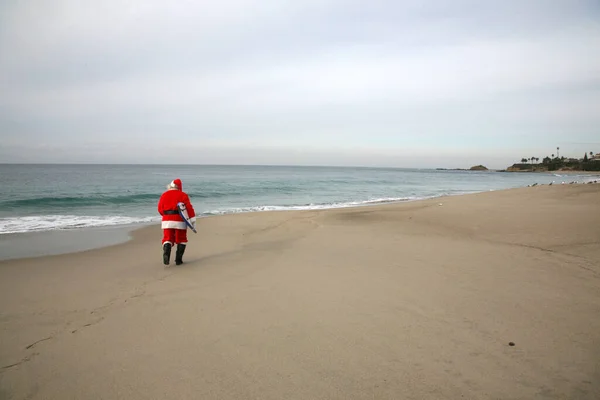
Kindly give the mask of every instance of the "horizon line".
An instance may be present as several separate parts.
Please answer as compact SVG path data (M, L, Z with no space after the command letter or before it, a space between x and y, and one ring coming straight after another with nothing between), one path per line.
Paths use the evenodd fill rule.
M196 166L219 167L275 167L298 168L353 168L376 169L393 169L426 170L469 170L468 168L452 167L410 167L388 166L351 165L335 165L301 164L297 165L285 164L222 164L200 163L98 163L90 162L86 163L72 162L0 162L0 165L37 165L42 166L46 165L67 166ZM500 171L500 169L488 168L489 171Z

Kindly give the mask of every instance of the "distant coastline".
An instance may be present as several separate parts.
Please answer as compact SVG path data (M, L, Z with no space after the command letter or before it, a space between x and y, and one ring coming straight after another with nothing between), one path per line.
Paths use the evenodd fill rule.
M553 154L550 156L545 156L540 164L540 158L536 157L522 158L521 160L502 170L490 170L486 167L482 165L473 166L469 169L463 168L436 168L436 170L443 171L482 171L505 172L553 173L568 174L600 174L600 153L586 152L582 158L575 158L559 157L558 155L560 148L556 147L557 155Z
M436 170L447 171L490 171L488 168L482 165L476 165L478 166L474 166L468 169L458 168L436 168Z
M494 172L513 173L525 173L546 174L569 175L600 175L600 171L596 171L574 170L554 170L552 171L539 169L537 170L508 170L497 170Z
M600 155L594 152L584 153L584 156L580 158L567 157L558 155L560 149L558 146L556 154L552 154L543 158L541 163L539 157L523 157L521 160L506 168L505 172L544 172L567 173L576 173L589 172L596 173L600 172Z

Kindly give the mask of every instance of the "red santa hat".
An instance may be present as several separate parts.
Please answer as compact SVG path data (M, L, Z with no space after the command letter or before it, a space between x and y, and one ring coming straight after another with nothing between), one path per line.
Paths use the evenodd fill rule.
M168 186L169 189L175 189L182 190L182 183L180 179L176 179L172 181Z

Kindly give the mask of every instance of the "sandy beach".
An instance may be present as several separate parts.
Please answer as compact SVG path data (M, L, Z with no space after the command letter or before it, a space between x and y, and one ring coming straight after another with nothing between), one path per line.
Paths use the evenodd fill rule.
M160 229L157 225L136 230L128 243L76 253L0 262L0 399L552 399L600 399L600 184L541 186L397 204L332 210L251 213L199 219L198 234L191 234L184 265L164 267L161 262Z

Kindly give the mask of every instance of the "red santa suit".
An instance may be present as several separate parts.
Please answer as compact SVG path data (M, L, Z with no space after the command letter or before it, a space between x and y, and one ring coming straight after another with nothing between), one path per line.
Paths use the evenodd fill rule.
M164 232L162 244L168 243L172 245L175 244L187 244L187 225L179 214L177 204L182 201L185 204L190 221L194 226L196 219L195 211L188 196L182 189L182 184L180 179L175 179L167 186L168 190L161 195L158 204L158 211L162 218L162 222L161 226Z

